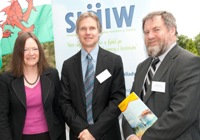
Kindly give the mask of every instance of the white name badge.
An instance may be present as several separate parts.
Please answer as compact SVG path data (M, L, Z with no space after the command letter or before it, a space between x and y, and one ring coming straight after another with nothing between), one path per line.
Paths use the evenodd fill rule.
M165 92L166 83L164 82L152 81L152 84L151 91L160 92L166 93Z
M111 74L110 73L107 69L105 70L98 75L96 77L100 83L104 82L104 81L110 77L111 77Z

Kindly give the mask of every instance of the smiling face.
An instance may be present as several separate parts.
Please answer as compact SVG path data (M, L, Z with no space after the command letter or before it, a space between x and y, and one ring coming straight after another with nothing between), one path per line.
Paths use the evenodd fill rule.
M33 38L28 38L25 43L24 50L24 66L27 67L37 67L37 64L39 60L39 53L38 46L36 42Z
M77 33L79 39L82 46L86 51L88 50L92 50L96 45L99 39L100 34L99 31L99 30L97 26L97 21L91 17L87 17L83 19L82 19L79 24L79 27Z
M144 36L145 44L147 48L148 55L152 57L156 57L164 53L170 46L175 40L175 28L167 28L167 27L164 22L161 16L154 16L154 17L149 19L145 21L144 26Z

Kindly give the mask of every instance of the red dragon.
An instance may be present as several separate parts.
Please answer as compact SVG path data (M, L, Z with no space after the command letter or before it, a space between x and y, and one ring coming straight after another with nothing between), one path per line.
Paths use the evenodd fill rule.
M33 0L26 0L28 3L28 7L24 13L22 10L22 8L18 0L11 0L11 5L1 10L0 12L5 12L6 16L7 14L7 18L6 21L0 26L4 31L4 26L6 25L10 25L14 28L15 26L21 29L21 30L18 34L21 32L32 32L34 30L34 26L33 24L29 27L25 27L22 23L22 22L26 22L27 23L30 16L32 10L36 11L36 9L33 5ZM3 32L2 38L6 38L10 37L13 32L8 29Z

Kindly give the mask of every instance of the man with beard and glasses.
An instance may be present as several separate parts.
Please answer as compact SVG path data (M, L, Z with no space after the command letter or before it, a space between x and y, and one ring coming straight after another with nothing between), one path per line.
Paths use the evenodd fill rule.
M144 40L149 58L138 65L135 76L131 92L135 92L152 111L158 118L156 122L150 127L145 132L141 137L135 136L135 130L131 128L126 119L123 117L122 125L124 136L126 140L200 140L199 125L200 99L200 58L181 48L177 43L177 28L176 21L173 15L166 11L156 11L150 13L145 17L144 17L142 26L144 34ZM159 59L158 63L155 66L155 70L150 79L148 73L151 68L151 64L155 59Z

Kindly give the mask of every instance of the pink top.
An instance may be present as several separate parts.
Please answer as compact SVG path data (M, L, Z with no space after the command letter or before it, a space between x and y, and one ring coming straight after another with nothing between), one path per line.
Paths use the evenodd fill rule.
M25 86L26 98L26 110L27 110L25 123L23 131L23 134L34 134L43 133L48 131L48 128L46 120L44 113L42 100L41 87L40 80L36 85L35 87L31 88Z

